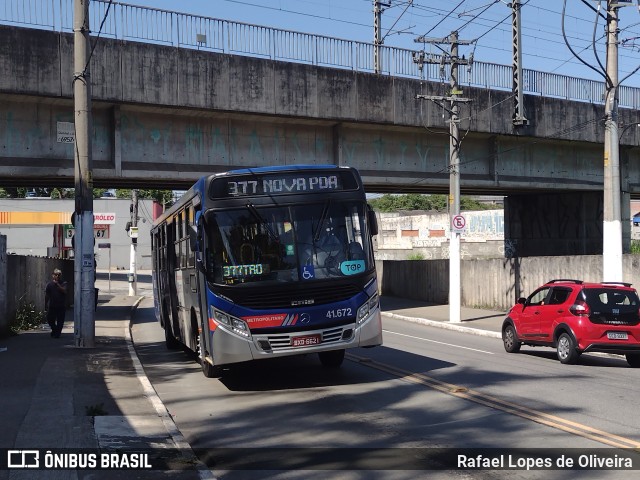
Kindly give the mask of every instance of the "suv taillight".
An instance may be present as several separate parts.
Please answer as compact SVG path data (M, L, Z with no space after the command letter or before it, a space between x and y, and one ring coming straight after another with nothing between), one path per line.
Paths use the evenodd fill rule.
M590 312L590 309L588 305L582 300L577 300L575 304L570 307L569 310L573 315L580 316L589 316Z

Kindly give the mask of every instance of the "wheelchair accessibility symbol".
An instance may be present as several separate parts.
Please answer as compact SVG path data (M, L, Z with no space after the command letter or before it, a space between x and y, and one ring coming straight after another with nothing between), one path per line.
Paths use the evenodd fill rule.
M302 279L307 280L315 278L315 274L314 267L313 265L306 265L301 267L301 275Z

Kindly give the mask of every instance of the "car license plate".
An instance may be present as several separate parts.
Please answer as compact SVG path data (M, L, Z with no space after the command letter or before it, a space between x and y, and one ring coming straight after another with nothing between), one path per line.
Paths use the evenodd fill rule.
M623 340L627 340L628 338L627 333L625 332L607 332L607 338L610 339Z
M314 335L310 335L304 336L292 337L291 342L291 346L296 347L307 346L319 344L321 343L321 339L319 334Z

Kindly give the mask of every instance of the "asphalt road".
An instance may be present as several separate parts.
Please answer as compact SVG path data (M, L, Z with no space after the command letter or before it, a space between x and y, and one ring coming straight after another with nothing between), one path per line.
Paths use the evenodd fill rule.
M633 409L640 390L637 380L640 370L628 368L624 359L585 355L579 365L560 365L552 350L523 349L524 354L508 355L498 340L385 319L384 347L351 350L342 368L333 371L322 368L315 354L242 365L220 379L206 379L193 356L180 351L165 350L163 333L154 317L150 298L139 306L133 331L134 344L148 376L187 441L205 459L219 478L452 478L575 478L576 472L568 470L433 471L405 470L416 458L435 448L494 448L497 453L512 448L590 449L640 444L639 420ZM629 471L580 471L581 478L628 478ZM234 467L255 458L254 472L239 471ZM323 463L325 459L301 457L319 453L332 453L332 461ZM266 452L269 475L258 458ZM243 457L238 464L224 456L230 453ZM396 449L389 458L376 449ZM315 461L317 466L302 471Z

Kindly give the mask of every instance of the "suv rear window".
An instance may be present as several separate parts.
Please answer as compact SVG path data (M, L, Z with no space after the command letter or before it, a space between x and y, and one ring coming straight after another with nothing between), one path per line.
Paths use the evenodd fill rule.
M639 303L638 297L635 291L604 288L584 288L583 293L585 299L591 308L609 310L613 308L620 309L620 311L637 311Z
M638 313L640 303L637 294L634 290L624 290L612 288L601 287L599 288L585 288L581 294L591 310L589 319L592 323L599 324L632 325L637 325L640 319Z

